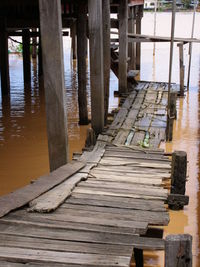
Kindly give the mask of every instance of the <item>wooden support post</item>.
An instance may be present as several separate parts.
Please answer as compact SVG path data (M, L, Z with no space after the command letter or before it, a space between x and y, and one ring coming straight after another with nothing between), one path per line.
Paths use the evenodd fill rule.
M176 100L177 96L175 92L170 92L170 103L169 108L170 106L169 119L167 121L166 136L166 140L171 141L172 141L173 135L173 124L174 118L175 120L177 116L176 105Z
M103 73L104 75L103 58L103 42L102 19L102 0L88 0L89 20L89 30L90 52L90 71L91 93L91 119L92 127L97 135L103 130L104 126L104 80Z
M30 52L30 34L29 29L23 29L22 32L23 51L23 66L24 82L25 84L29 84L31 81L31 69Z
M130 70L134 70L136 69L135 62L136 64L135 59L135 43L133 42L129 42L128 45L128 56L130 59L128 63L128 69ZM134 15L135 17L134 7L129 7L129 11L128 26L128 33L136 34L135 33L135 28Z
M8 37L6 31L6 23L5 18L0 18L0 62L1 80L1 91L2 97L4 96L8 96L10 93L10 86L9 69L9 64L8 45Z
M128 0L121 0L119 6L119 71L119 92L120 94L129 92L128 91L127 82L127 73L128 67L127 69L128 49L128 39L127 35L128 29Z
M78 11L77 21L76 26L77 24L77 48L78 70L78 92L79 114L79 124L82 125L87 125L88 123L88 117L87 102L86 85L87 81L86 72L86 64L87 42L87 38L86 34L87 26L87 2L84 0L79 0L77 4L77 13Z
M72 59L75 60L77 59L77 43L76 28L76 21L73 21L70 28L71 42L71 51Z
M32 37L32 58L35 59L36 59L37 55L37 44L36 46L37 42L37 37ZM36 33L38 31L36 30L38 29L34 28L33 27L32 32Z
M107 124L107 120L109 104L109 96L110 76L110 66L111 62L110 53L110 10L110 1L108 0L103 0L102 3L102 7L103 13L102 11L103 19L103 56L104 64L103 62L104 68L104 107L105 111L104 114L105 124Z
M171 192L172 194L176 194L185 195L186 180L187 168L187 153L183 151L175 151L172 155L172 163L171 182ZM174 210L182 209L184 205L180 205L175 202L174 204L170 204L169 207Z
M179 43L177 46L179 47L179 57L180 73L180 96L184 96L184 66L183 51L183 43Z
M166 237L165 244L165 267L175 267L173 266L182 267L192 267L192 236L187 234L183 234L185 235L169 235Z
M141 25L142 11L140 6L137 6L138 9L136 15L137 13L136 18L136 34L141 34ZM137 43L136 44L136 69L139 70L141 69L141 43L139 42Z
M136 267L143 267L144 265L143 250L141 249L134 248L134 255Z
M42 52L42 47L41 38L41 34L40 34L39 38L39 42L38 57L38 75L39 77L43 76L43 67Z
M48 144L49 152L50 170L52 171L67 163L68 159L68 151L67 128L67 124L66 105L64 88L64 71L63 52L62 33L61 10L61 0L55 0L47 1L45 0L39 0L40 17L40 21L42 44L43 67L44 73L44 80L45 94L46 106L47 126Z

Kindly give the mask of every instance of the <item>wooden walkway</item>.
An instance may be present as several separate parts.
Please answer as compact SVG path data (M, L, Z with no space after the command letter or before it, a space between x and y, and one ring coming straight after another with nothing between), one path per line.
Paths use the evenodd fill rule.
M166 122L167 85L163 83L140 83L135 90L128 95L110 127L100 136L93 150L85 152L72 163L58 169L48 176L44 176L34 183L7 196L0 198L0 249L0 267L11 266L26 266L30 267L37 266L88 266L92 267L115 266L123 267L130 266L133 255L133 249L164 249L164 242L162 238L149 237L154 233L163 232L158 228L169 223L169 215L166 207L168 192L164 187L170 180L171 163L164 151L158 148L160 141L164 139ZM150 148L142 148L147 145Z

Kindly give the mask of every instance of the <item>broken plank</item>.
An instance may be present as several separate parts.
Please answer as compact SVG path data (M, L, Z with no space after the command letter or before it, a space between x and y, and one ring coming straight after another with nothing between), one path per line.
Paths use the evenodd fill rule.
M40 196L29 203L29 211L46 212L51 212L60 206L65 200L67 198L70 196L73 190L77 185L80 182L86 179L88 175L86 174L80 173L76 173L76 174L72 176L66 181Z
M75 173L85 166L85 164L81 162L72 162L65 165L52 172L48 175L43 176L36 180L35 182L15 191L15 192L9 194L0 198L0 217L2 217L6 214L10 212L10 211L21 207L25 205L31 201L45 192L46 192L57 185L61 183Z

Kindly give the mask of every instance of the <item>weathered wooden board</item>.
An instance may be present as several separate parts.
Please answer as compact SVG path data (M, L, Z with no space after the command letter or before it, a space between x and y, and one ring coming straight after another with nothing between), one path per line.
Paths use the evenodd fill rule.
M29 203L29 211L46 212L51 212L60 206L64 201L64 200L70 196L73 190L78 184L80 182L87 179L88 174L78 173L76 173L67 180L62 183L49 191L40 196Z
M128 112L127 108L121 108L117 115L116 116L113 122L110 127L110 129L119 129L124 121L126 117Z
M85 216L81 216L78 214L43 214L29 213L25 213L25 211L19 211L14 214L10 214L7 221L9 220L15 222L24 222L24 224L30 225L38 223L38 226L43 225L43 227L49 228L53 227L54 229L58 229L56 228L67 230L67 229L88 231L95 232L121 233L128 234L142 234L146 233L147 227L147 223L140 221L127 221L121 218L117 220L113 218L108 217L102 218L95 218L85 214Z
M93 194L106 195L114 196L127 197L139 199L148 199L155 200L153 199L165 200L165 198L160 196L154 196L135 194L135 192L128 192L125 190L121 190L115 189L111 190L104 188L96 188L92 187L92 188L79 187L75 189L74 192L80 193Z
M134 199L119 197L107 196L101 197L100 195L84 194L73 193L73 195L68 199L67 199L65 203L75 204L84 205L89 205L107 207L113 207L121 209L143 210L156 211L166 211L166 208L164 207L164 203L165 202L156 200L157 201L149 200Z
M0 217L1 217L13 210L23 206L37 197L46 192L57 185L61 183L75 173L85 166L85 164L81 162L72 162L63 166L52 172L48 175L43 176L38 179L33 183L28 185L23 188L19 189L14 192L0 198Z
M90 205L69 204L68 204L63 204L62 209L61 207L60 211L63 211L63 209L67 209L67 211L71 212L72 208L78 212L86 211L93 214L99 213L103 216L108 213L113 215L113 217L118 215L118 214L124 218L131 220L137 220L138 217L139 219L143 221L147 221L149 224L166 225L169 223L169 214L166 212L150 211L130 210L123 209L117 208L106 207L102 207L96 206L94 209L94 206Z
M120 129L116 136L112 142L114 145L124 145L128 136L129 132L129 130L126 130Z
M110 255L105 256L103 255L92 254L84 253L86 254L81 253L63 252L53 251L34 249L18 248L4 247L0 247L0 259L4 260L8 260L12 259L18 262L28 262L26 261L39 262L44 264L53 263L62 263L70 265L77 264L84 266L94 266L92 267L101 266L118 266L125 267L129 266L130 262L130 257Z
M0 223L0 233L5 234L20 236L43 238L58 240L62 240L82 242L86 242L104 244L133 245L134 235L120 234L111 233L103 232L98 232L86 231L78 230L80 231L74 230L68 229L68 230L56 228L48 228L48 231L46 231L46 227L38 226L10 223Z
M56 240L41 238L30 237L24 236L8 235L4 234L0 234L0 246L12 247L16 247L36 249L54 251L73 252L77 252L93 254L109 255L113 255L130 256L132 253L132 246L124 245L126 246L118 245L91 243L84 242L84 245L80 242L67 241L63 240Z

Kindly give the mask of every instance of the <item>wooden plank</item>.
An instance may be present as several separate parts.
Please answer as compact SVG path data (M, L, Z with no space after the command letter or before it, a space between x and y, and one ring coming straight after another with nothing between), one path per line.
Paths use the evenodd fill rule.
M69 178L69 179L65 181L61 184L57 186L49 191L43 194L29 203L29 211L46 212L51 212L58 208L65 200L67 198L70 196L73 190L78 184L80 182L87 179L88 174L78 173Z
M90 46L90 72L91 94L91 121L92 127L97 135L102 132L104 125L104 79L103 74L104 76L103 57L103 33L102 26L103 28L102 17L102 1L94 0L88 0L88 11L89 15L88 19Z
M128 131L126 130L124 130L120 129L115 138L112 142L114 145L121 145L125 144L127 138L129 133L129 129Z
M14 192L0 198L0 217L1 217L13 210L23 206L37 197L46 192L55 186L61 183L79 170L85 166L82 162L72 162L63 166L52 172L48 175L43 176L38 179L33 183L15 191Z
M106 191L123 193L126 192L129 194L134 194L137 196L138 194L141 198L149 196L154 197L158 197L162 199L167 199L168 194L166 189L152 188L153 187L144 186L142 187L141 185L135 186L130 186L129 184L124 186L123 185L122 183L108 182L101 181L97 181L92 183L91 182L79 184L78 188L92 189L106 190Z
M100 195L84 194L73 193L71 197L67 199L65 203L88 205L98 206L109 207L113 207L121 209L143 210L162 211L166 211L163 201L146 200L136 199L125 198L121 197L105 196L102 198Z
M112 191L108 189L102 188L103 189L95 188L83 188L79 187L75 189L74 192L79 193L94 194L98 194L104 196L104 195L113 196L127 197L131 198L142 199L146 199L157 200L157 199L161 200L165 200L165 198L158 196L152 196L146 195L148 196L136 194L131 192L127 192L126 190L121 190L113 189Z
M39 0L40 20L40 26L42 42L43 69L44 73L45 102L46 107L47 125L48 145L50 166L50 170L52 171L67 163L68 159L68 151L67 128L67 117L65 103L66 103L65 99L64 72L62 33L61 10L61 2L58 0L47 1L43 0Z
M96 232L124 234L145 234L147 229L147 223L140 221L127 221L123 219L114 220L114 218L95 218L85 214L85 216L81 216L77 214L44 214L28 213L24 210L13 213L8 216L8 220L4 219L0 222L6 221L7 223L9 220L18 223L22 223L29 225L35 225L42 226L48 228L68 230L77 230Z
M132 247L130 246L115 245L105 244L98 244L83 242L85 243L79 242L68 241L60 240L55 240L42 238L38 238L12 235L0 234L0 244L1 246L12 247L16 247L36 249L53 251L68 252L77 252L93 254L110 255L112 255L131 256L132 252Z
M106 260L104 255L88 254L66 252L62 252L41 250L37 250L21 248L0 247L0 259L7 260L14 260L20 262L28 262L26 261L39 262L48 265L49 262L54 263L58 263L71 264L73 267L73 264L79 264L83 266L94 266L92 267L101 266L110 266L108 267L117 266L125 267L129 266L130 261L130 257L118 256L106 256Z
M11 223L0 223L0 233L5 234L20 236L43 238L57 240L66 240L71 241L84 242L104 244L133 245L134 235L120 234L109 233L104 232L95 232L78 230L67 230L56 228L48 228L48 231L46 231L46 227L20 224Z
M119 129L121 126L127 115L128 111L126 108L121 108L117 114L113 122L109 128L110 129Z
M142 175L142 177L147 178L160 178L165 179L163 178L169 179L171 176L171 174L162 170L151 169L145 168L140 168L128 166L101 166L101 165L95 168L96 169L91 170L90 174L91 176L95 173L102 174L107 174L104 172L108 172L110 175L123 176L130 176L134 178L134 177L138 177L138 175Z
M169 221L169 214L166 212L151 211L131 210L122 209L109 207L102 207L89 205L69 204L63 204L62 209L59 211L64 211L66 208L66 212L70 212L73 208L77 213L87 211L87 213L95 214L99 213L102 217L103 216L108 213L113 215L113 218L118 215L127 220L132 220L136 221L138 217L140 220L148 222L149 224L156 225L168 225Z
M137 131L137 133L136 131L132 140L131 145L139 145L140 142L143 142L145 136L145 132L143 131Z

